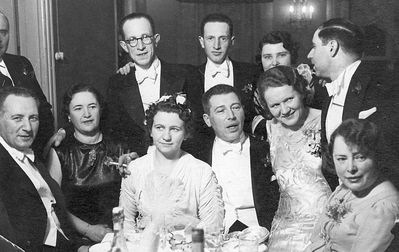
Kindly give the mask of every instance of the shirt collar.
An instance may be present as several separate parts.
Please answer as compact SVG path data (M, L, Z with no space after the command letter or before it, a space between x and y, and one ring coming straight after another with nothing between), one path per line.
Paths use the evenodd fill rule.
M213 75L215 71L221 70L227 73L224 75L228 78L230 74L231 64L231 62L228 56L225 60L222 64L218 65L217 65L208 58L207 59L206 68L207 72Z
M214 142L214 146L215 146L221 151L223 155L225 155L230 152L233 152L241 154L243 149L243 147L246 142L248 138L246 135L245 138L243 142L233 143L227 142L221 139L216 136Z
M136 71L143 72L155 70L156 72L158 69L160 64L160 60L156 57L155 58L151 65L148 69L144 69L137 65L136 66Z
M353 75L360 64L362 62L359 60L357 60L346 67L335 80L330 83L328 83L325 85L327 89L329 96L331 96L340 95L341 91L347 89L350 83L350 81Z
M35 159L35 156L33 150L31 149L30 148L23 152L16 149L12 147L0 136L0 143L9 153L12 156L23 162L24 157L27 156L33 163Z
M5 63L3 59L1 59L0 63L0 67L6 68L6 67Z

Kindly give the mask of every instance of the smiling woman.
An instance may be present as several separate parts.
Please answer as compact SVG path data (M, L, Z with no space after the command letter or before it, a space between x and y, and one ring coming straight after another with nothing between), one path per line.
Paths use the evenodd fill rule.
M105 234L112 231L109 227L112 223L112 217L111 212L113 207L118 205L118 198L121 178L116 168L109 166L110 161L118 161L118 157L122 154L122 144L114 142L110 137L102 134L100 127L101 116L104 106L102 97L95 88L85 85L74 85L64 95L64 113L73 127L72 133L68 133L60 146L51 151L47 162L51 176L57 181L64 193L70 217L77 231L94 242L100 242Z
M279 206L273 221L268 245L269 251L303 251L309 243L313 229L323 210L331 190L321 172L320 133L321 124L320 111L308 107L305 103L307 93L306 82L293 67L279 65L261 74L257 85L261 100L273 115L272 119L267 121L266 127L270 148L272 167L277 179L280 190L280 197Z

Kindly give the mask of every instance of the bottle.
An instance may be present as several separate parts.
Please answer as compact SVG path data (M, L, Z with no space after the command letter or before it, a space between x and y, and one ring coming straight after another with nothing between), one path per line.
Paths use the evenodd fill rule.
M126 241L124 234L123 224L124 220L124 212L122 207L114 207L112 211L113 219L113 226L114 234L112 243L109 252L128 252Z
M193 228L192 233L192 252L204 252L204 230L202 229Z

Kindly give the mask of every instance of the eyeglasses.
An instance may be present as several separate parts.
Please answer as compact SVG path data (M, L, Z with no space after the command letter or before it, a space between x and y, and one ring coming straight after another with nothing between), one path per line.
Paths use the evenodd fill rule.
M124 42L128 44L132 47L133 47L137 46L138 42L138 40L141 40L143 44L148 45L152 43L152 39L154 36L145 35L141 36L143 37L137 38L134 37L124 41Z

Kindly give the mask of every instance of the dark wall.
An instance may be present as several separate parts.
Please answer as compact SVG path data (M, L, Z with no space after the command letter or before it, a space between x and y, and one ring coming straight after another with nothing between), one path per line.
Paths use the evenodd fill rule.
M115 72L116 56L115 17L115 7L116 5L114 0L99 1L87 0L63 0L58 2L59 46L59 50L57 40L55 37L55 49L64 52L65 60L56 62L55 70L56 74L56 81L58 120L60 127L65 122L61 112L63 95L70 86L76 83L86 83L95 86L105 95L108 78ZM55 28L57 20L55 16L54 20ZM54 14L58 12L55 9ZM54 4L54 8L58 7Z

